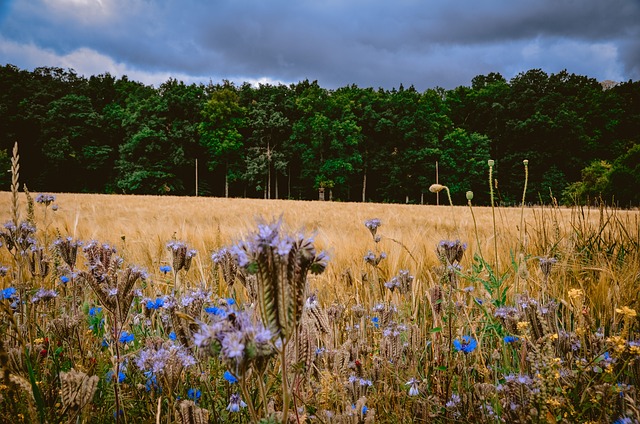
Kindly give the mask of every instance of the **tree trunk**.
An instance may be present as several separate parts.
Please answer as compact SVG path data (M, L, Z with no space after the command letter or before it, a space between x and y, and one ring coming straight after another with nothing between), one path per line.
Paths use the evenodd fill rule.
M362 197L362 201L363 203L366 202L366 190L367 178L367 174L366 169L363 176L363 180Z
M228 172L225 168L225 198L228 198L229 196L229 187L228 176Z
M277 199L279 198L278 187L278 180L277 175L278 177L277 170L274 174L275 195L275 199Z

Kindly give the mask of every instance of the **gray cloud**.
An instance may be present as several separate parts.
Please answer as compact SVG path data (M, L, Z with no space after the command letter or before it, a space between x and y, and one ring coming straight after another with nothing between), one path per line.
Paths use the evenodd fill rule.
M638 79L640 66L640 2L633 0L544 0L535 2L419 0L376 1L248 0L13 0L0 9L0 61L21 66L58 66L69 63L88 68L88 61L108 64L106 71L135 73L150 81L172 75L194 80L227 78L237 82L258 80L292 82L304 79L318 80L325 87L333 88L349 84L387 88L414 85L419 89L440 86L447 88L468 84L475 75L498 71L508 78L534 67L553 73L564 69L599 79ZM20 54L17 46L29 46L29 54ZM39 55L44 63L34 64Z

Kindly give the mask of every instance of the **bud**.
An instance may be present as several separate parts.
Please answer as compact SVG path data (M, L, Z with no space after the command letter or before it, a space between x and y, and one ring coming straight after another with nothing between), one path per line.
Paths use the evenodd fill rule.
M488 161L488 165L489 167L493 167L494 165L494 160L490 159Z
M467 191L466 194L466 198L469 202L470 201L473 199L473 192L471 191Z
M522 161L524 162L523 163L525 167L528 166L528 162L530 162L526 159Z
M437 193L444 189L445 187L445 186L438 184L433 184L429 187L429 191L433 193Z

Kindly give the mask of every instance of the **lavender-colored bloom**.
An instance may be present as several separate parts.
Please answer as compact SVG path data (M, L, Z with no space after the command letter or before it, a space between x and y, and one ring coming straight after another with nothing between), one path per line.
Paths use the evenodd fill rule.
M477 345L477 341L468 335L462 336L462 340L457 339L453 341L453 346L457 351L461 351L467 354L471 352L476 349Z
M37 303L41 301L45 302L54 299L59 294L54 290L47 290L43 288L40 288L32 298L31 301L33 303Z
M230 398L230 402L226 409L228 411L233 413L238 412L239 412L241 408L243 408L247 406L245 402L241 400L240 395L236 393L233 393Z
M377 229L381 226L381 222L379 218L374 218L368 220L364 222L364 225L368 228L371 233L373 238L376 243L379 242L380 238L376 236Z
M43 204L47 206L55 201L56 197L55 195L47 194L42 193L37 196L35 200L36 203Z
M237 383L238 381L238 380L231 372L227 371L225 371L223 375L223 378L228 382L232 384Z
M409 396L416 396L420 393L418 388L419 384L420 381L414 378L412 378L405 384L409 386L410 386L409 393L408 391Z
M461 401L461 399L459 395L454 393L453 395L452 393L450 400L444 405L448 408L453 408L457 406Z
M242 342L241 335L236 332L230 332L225 335L221 342L223 356L230 358L236 358L241 359L244 353L245 346Z
M7 275L9 268L5 266L0 266L0 277L3 277ZM2 245L2 243L0 243L0 248Z

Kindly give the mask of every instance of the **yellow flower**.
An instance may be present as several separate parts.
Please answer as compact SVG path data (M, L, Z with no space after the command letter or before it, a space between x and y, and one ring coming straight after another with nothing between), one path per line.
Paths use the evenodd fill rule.
M523 332L527 330L529 326L529 322L525 321L521 321L517 323L517 328L519 332Z

